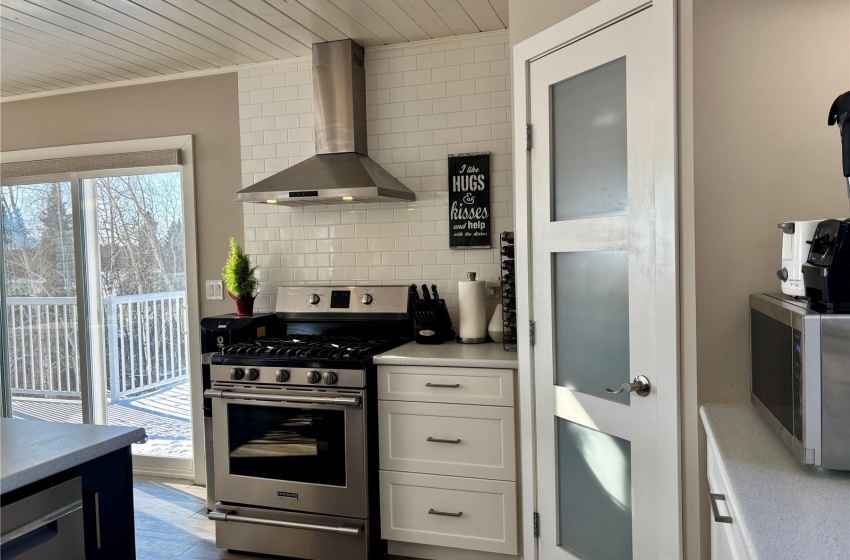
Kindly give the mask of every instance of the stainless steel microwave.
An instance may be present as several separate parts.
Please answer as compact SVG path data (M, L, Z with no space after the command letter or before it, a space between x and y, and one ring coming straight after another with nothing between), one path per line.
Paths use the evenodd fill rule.
M802 463L835 470L850 470L850 314L828 314L812 310L808 303L778 294L752 294L750 300L751 402Z

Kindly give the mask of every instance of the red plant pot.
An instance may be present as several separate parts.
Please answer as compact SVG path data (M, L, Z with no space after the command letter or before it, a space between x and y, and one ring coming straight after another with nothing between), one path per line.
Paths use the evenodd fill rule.
M235 297L233 293L228 292L231 298L235 301L237 309L237 316L253 316L253 309L255 298L253 295L249 296Z

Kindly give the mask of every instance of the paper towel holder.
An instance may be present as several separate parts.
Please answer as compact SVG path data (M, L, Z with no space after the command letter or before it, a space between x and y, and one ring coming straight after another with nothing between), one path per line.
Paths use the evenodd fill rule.
M485 343L488 339L485 331L485 337L479 337L473 338L467 337L465 338L458 335L456 339L457 343L470 344L474 344ZM467 280L471 282L476 281L477 273L475 272L467 272ZM457 330L460 332L460 329Z

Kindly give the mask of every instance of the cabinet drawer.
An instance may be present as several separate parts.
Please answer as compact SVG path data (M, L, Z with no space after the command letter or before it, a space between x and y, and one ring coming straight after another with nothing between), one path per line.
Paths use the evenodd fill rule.
M381 471L380 476L381 498L381 537L385 539L507 554L517 554L517 536L516 483Z
M516 472L514 408L388 401L379 401L380 468L388 470L515 481Z
M379 366L379 399L388 400L507 406L514 406L514 370L473 368L430 367L408 366Z

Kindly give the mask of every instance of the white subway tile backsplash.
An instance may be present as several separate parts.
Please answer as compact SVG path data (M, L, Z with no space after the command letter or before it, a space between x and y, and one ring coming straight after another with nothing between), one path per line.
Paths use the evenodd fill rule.
M368 240L365 238L360 238L356 239L343 239L343 252L352 253L356 253L363 252L367 251L368 247Z
M405 222L399 222L397 223L386 223L382 224L382 236L386 238L392 238L409 236L409 224Z
M331 253L330 256L330 265L333 267L344 267L355 266L356 262L356 255L352 253Z
M304 254L316 252L316 240L305 239L303 240L296 240L292 242L292 249L294 253L304 253Z
M447 97L474 94L475 92L475 80L472 79L462 80L447 82L446 86L447 88Z
M383 254L379 251L373 251L375 252L356 253L356 266L380 266L382 258L381 255Z
M432 83L438 83L459 80L461 76L461 67L457 65L447 66L439 68L432 68ZM452 53L452 59L454 54ZM453 59L452 62L456 62Z
M419 85L424 84L431 83L431 69L423 69L421 70L413 70L404 72L403 77L403 82L405 86Z
M365 223L355 225L355 237L381 237L381 223Z
M476 79L476 93L487 93L504 91L507 77L502 75L503 76L493 76L485 78L480 78Z
M355 227L354 224L342 224L340 225L332 225L328 227L329 231L330 238L335 239L343 239L355 237L354 236ZM347 251L347 248L342 250Z
M416 57L416 65L418 69L429 68L444 67L446 64L446 55L442 52L429 52L426 54L421 54Z
M412 237L399 237L395 238L395 251L402 251L406 252L411 251L421 251L422 243L421 237L410 236Z
M276 288L282 284L320 284L436 282L446 298L453 316L457 316L457 282L471 270L495 279L499 273L497 250L449 250L447 171L447 156L456 152L491 151L491 215L494 247L501 229L513 229L510 93L508 34L475 36L366 50L367 121L369 156L418 194L416 202L296 207L244 204L245 248L260 267L260 296L257 300L258 311L274 309ZM243 185L248 185L314 154L311 66L307 58L298 62L272 63L239 72L239 94Z
M325 253L316 253L314 254L309 254L305 255L305 267L326 267L330 266L329 254Z

